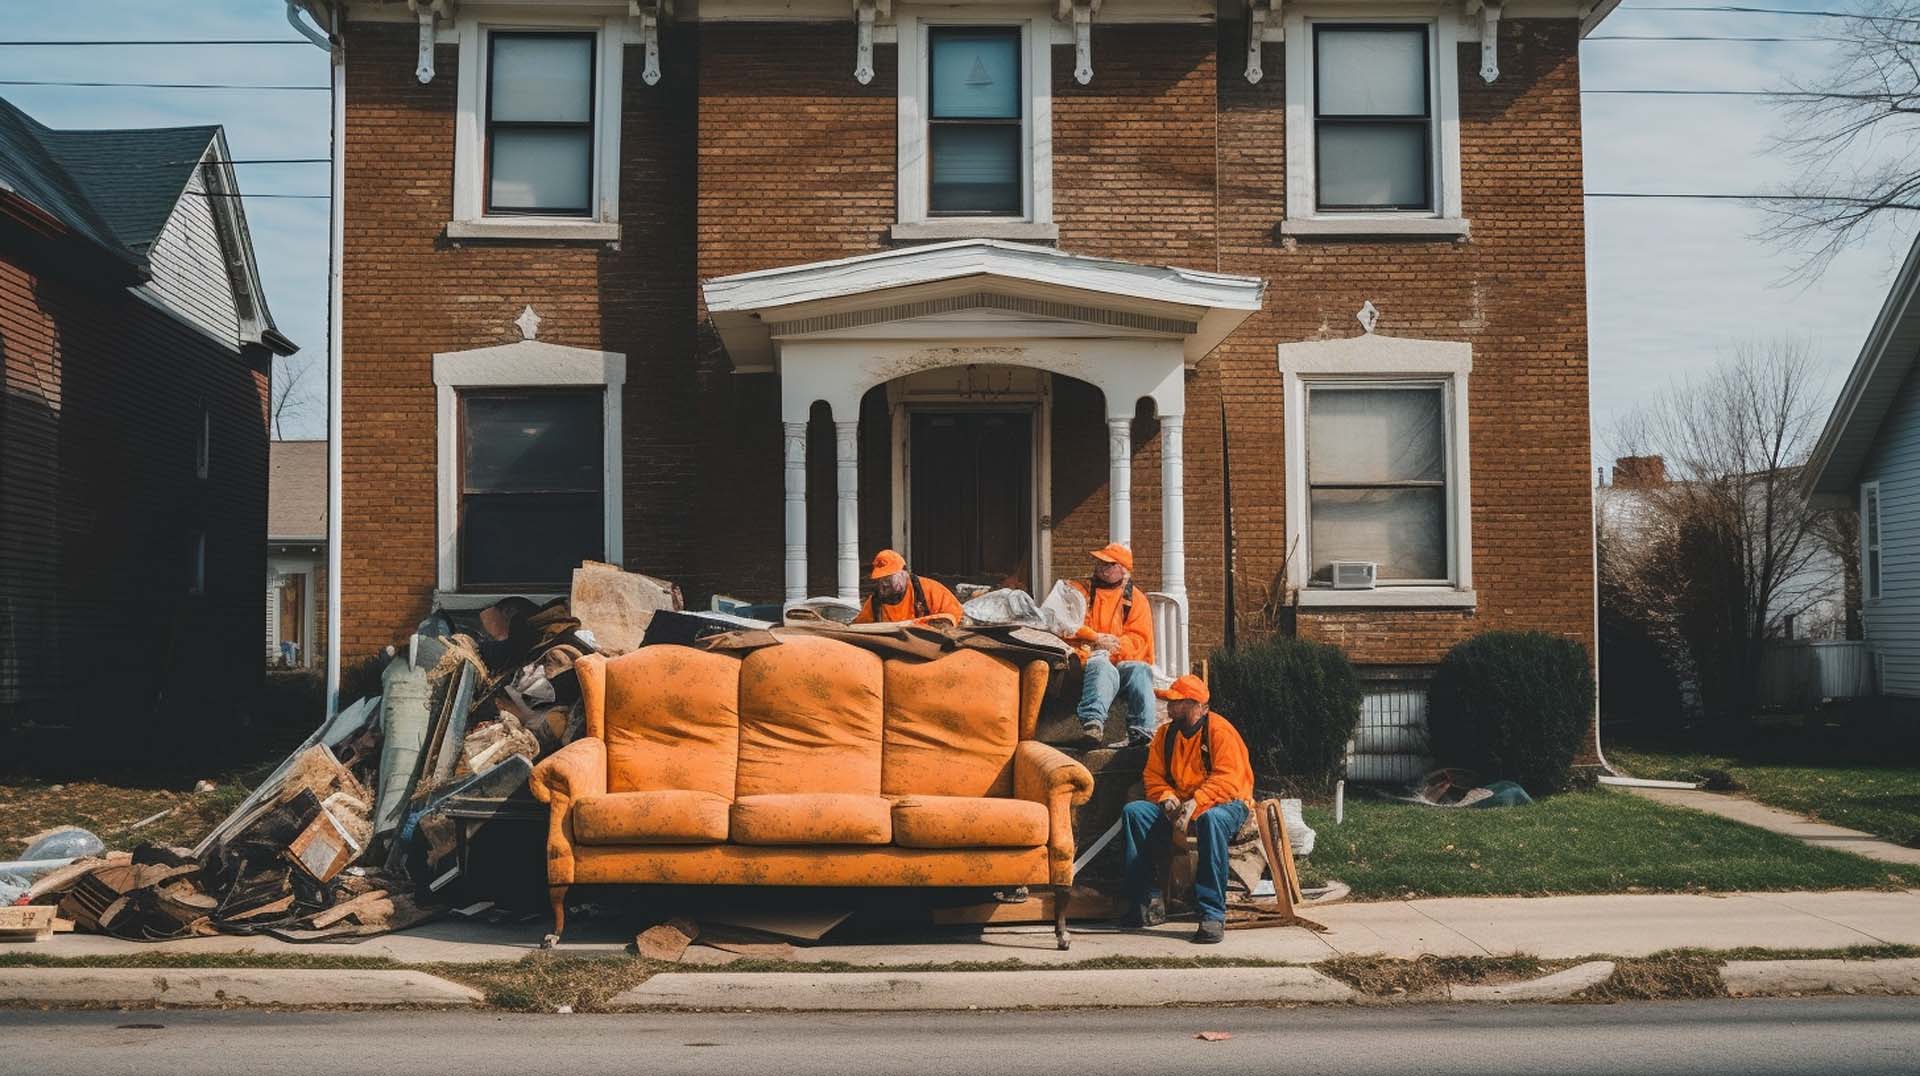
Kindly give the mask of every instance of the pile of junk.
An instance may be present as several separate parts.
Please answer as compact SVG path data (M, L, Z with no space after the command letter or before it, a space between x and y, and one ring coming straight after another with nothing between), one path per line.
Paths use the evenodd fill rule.
M584 717L573 663L588 652L622 653L643 644L654 613L683 607L677 586L593 561L574 571L572 593L541 606L521 596L505 598L473 615L436 609L400 648L389 648L378 694L345 706L258 784L237 808L191 848L148 844L110 853L86 830L61 829L0 870L0 904L54 907L61 927L140 941L200 935L266 935L289 941L341 941L403 929L454 911L473 916L521 915L544 906L545 808L532 799L527 782L535 763L584 733ZM763 626L761 621L727 614L701 614L720 618L708 630Z

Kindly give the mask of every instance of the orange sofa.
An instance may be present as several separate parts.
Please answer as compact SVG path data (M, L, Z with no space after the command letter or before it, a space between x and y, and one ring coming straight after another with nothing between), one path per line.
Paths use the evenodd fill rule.
M975 650L959 650L928 662L888 658L830 638L792 636L741 657L678 646L650 646L611 660L591 655L577 663L588 733L537 765L530 780L534 796L550 805L548 868L557 941L568 887L580 884L710 884L816 886L1056 886L1056 935L1066 949L1065 911L1075 855L1069 808L1091 796L1092 777L1077 761L1033 739L1048 675L1044 662L1022 667Z

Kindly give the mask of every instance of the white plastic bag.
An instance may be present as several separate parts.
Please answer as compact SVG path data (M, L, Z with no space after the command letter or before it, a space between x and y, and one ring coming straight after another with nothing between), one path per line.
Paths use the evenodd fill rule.
M1061 637L1069 637L1084 625L1087 614L1087 600L1085 594L1068 580L1061 580L1056 582L1045 601L1039 606L1043 621L1041 626Z
M964 603L962 612L972 623L997 625L1012 624L1043 628L1047 626L1041 610L1030 594L1018 589L997 589L978 596Z

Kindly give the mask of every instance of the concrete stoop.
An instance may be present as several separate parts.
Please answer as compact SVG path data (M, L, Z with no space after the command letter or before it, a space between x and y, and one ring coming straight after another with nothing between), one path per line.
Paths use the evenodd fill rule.
M1354 998L1352 988L1306 967L1258 967L1075 971L806 973L663 973L610 999L610 1006L640 1008L785 1010L806 1011L852 1010L895 1011L1095 1007L1106 1008L1153 1007L1172 1003L1237 1004L1277 1002L1340 1002Z
M174 969L71 967L63 968L0 968L0 1004L234 1007L257 1006L387 1007L391 1006L464 1007L480 1003L484 995L473 989L417 970L285 969L251 968L215 969Z

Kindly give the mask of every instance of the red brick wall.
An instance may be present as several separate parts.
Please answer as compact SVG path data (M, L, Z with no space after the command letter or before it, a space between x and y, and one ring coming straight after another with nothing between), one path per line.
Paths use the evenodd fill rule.
M424 610L433 585L433 353L513 340L509 319L530 301L543 315L542 339L627 352L627 563L681 581L688 592L777 598L782 581L781 436L777 377L735 374L698 309L698 279L886 249L895 210L895 49L878 46L872 83L854 82L849 26L679 24L662 47L668 75L655 89L627 79L622 251L560 246L448 246L438 236L449 213L455 50L438 50L439 78L424 88L412 79L413 29L355 25L349 50L346 603L340 620L350 657L393 639ZM1075 252L1259 275L1269 282L1267 306L1188 376L1186 432L1188 578L1198 656L1226 635L1228 545L1233 546L1236 626L1261 631L1260 605L1285 556L1282 390L1274 344L1354 332L1353 313L1369 299L1383 312L1382 333L1474 342L1471 404L1476 611L1303 615L1301 633L1344 643L1361 662L1429 662L1466 633L1493 627L1538 626L1591 642L1583 233L1576 23L1508 19L1501 24L1501 79L1489 87L1478 78L1477 46L1461 46L1462 150L1471 241L1276 241L1284 209L1283 49L1269 45L1262 84L1243 80L1244 27L1095 27L1093 83L1072 81L1070 48L1054 48L1054 183L1061 247ZM1091 386L1059 379L1054 389L1054 572L1078 577L1107 530L1105 403ZM1133 533L1142 584L1159 583L1159 423L1146 408L1135 420ZM886 410L873 395L862 408L862 555L890 537ZM821 415L811 439L810 584L824 591L833 581L832 443Z
M234 728L253 705L261 680L267 465L266 358L259 348L226 349L119 288L50 271L45 264L16 257L0 234L0 364L4 364L4 402L0 402L0 728L16 722L108 733L88 759L181 747L181 734ZM195 531L206 533L205 593L190 595ZM208 478L195 474L203 410L211 420Z

